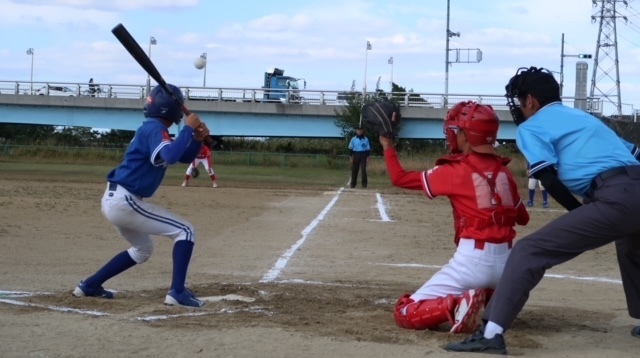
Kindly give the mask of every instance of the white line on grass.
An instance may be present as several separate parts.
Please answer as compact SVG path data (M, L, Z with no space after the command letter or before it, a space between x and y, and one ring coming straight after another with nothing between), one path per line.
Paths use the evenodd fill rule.
M274 281L278 276L287 264L289 260L304 242L308 236L334 205L339 197L344 188L340 188L335 196L331 201L323 210L302 232L302 237L281 256L274 265L263 277L260 281L262 283L266 283Z
M544 275L545 277L554 278L575 280L590 281L608 283L622 284L622 281L620 280L598 277L589 277L569 275L555 274L550 274L548 273ZM424 268L440 268L443 266L435 265L411 264L393 264L377 263L376 265L388 266L401 267Z
M380 193L376 193L377 203L377 207L379 211L382 220L380 221L386 222L390 222L394 220L390 220L389 216L387 215L385 206L381 196Z

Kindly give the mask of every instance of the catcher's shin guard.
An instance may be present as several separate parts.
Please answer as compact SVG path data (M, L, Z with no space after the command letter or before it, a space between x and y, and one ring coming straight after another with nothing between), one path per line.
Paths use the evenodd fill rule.
M417 302L410 298L410 294L404 294L397 302L394 312L394 318L397 325L404 328L417 330L436 329L439 325L448 321L453 323L453 310L455 306L455 300L453 296L449 295L435 299L423 300Z

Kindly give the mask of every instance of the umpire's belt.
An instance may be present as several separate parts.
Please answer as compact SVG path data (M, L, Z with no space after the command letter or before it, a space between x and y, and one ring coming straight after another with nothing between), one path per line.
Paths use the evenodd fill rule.
M626 167L614 167L616 168L609 169L601 173L594 178L591 183L589 188L585 194L585 197L592 198L596 191L598 189L603 186L606 180L610 178L618 175L627 173Z
M134 197L139 200L142 200L142 197L138 195L132 193L127 190L123 187L115 183L109 182L108 181L107 190L109 192L109 196L111 197L115 195L122 196L130 196Z

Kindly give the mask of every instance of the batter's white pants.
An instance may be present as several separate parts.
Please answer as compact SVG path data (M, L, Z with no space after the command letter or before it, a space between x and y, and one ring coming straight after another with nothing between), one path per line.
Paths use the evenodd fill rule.
M175 241L184 240L195 241L195 235L193 226L185 220L156 205L142 201L140 197L133 195L121 186L109 183L102 199L102 212L109 222L114 225L121 235L131 244L131 248L127 250L133 260L139 264L148 260L154 249L154 245L150 235L165 236Z
M485 243L484 249L475 249L475 239L460 239L459 244L453 258L436 273L420 288L410 297L415 301L440 298L449 295L459 296L469 289L482 288L489 288L493 289L497 286L502 274L508 257L511 250L508 243L498 244Z
M534 178L529 178L528 183L528 189L531 190L535 190L536 188L536 183L539 187L541 191L545 190L540 181Z

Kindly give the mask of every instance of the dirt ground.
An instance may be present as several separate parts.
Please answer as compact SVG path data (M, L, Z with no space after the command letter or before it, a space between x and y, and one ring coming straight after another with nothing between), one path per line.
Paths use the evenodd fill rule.
M237 295L253 298L254 302L232 301L211 302L199 310L163 306L171 275L171 241L157 237L156 250L151 260L107 282L104 287L117 291L115 300L71 297L72 288L128 245L101 215L99 205L104 185L0 180L0 356L5 357L422 357L460 357L468 355L444 352L443 344L466 337L449 335L447 324L436 331L413 331L396 328L392 314L394 302L401 294L414 291L451 257L454 251L449 203L445 200L428 201L422 195L402 194L377 195L375 190L338 190L327 192L296 190L266 190L231 188L187 187L163 185L151 201L169 208L193 223L197 230L196 248L187 283L199 297ZM638 357L640 341L628 333L637 321L628 317L613 247L609 246L581 256L548 272L552 277L546 277L536 289L512 329L506 333L509 354L533 357ZM556 206L546 210L533 208L531 225L518 231L522 236L564 212Z

